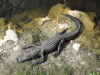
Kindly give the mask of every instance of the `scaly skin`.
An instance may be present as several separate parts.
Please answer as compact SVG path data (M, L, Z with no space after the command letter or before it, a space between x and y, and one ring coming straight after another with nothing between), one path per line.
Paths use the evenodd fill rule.
M60 53L61 47L65 40L68 41L69 41L75 38L80 32L80 28L81 24L79 20L77 18L70 15L65 14L61 14L64 15L66 17L70 18L75 24L76 25L76 29L71 32L66 33L68 32L64 32L67 30L65 30L62 32L56 34L56 35L49 39L43 42L42 43L40 46L36 46L34 45L28 46L28 45L23 48L26 49L30 47L36 47L32 49L34 50L33 51L24 55L25 56L19 57L17 58L17 62L22 62L32 59L39 58L41 59L35 62L33 62L33 66L34 65L40 64L47 60L47 55L50 53L55 51L56 50L57 50L55 55L58 55Z

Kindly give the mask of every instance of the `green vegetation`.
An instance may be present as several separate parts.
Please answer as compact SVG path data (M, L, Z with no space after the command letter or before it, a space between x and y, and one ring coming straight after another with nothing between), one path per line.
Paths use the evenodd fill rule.
M59 4L54 5L56 6L51 7L51 10L50 8L48 16L51 18L56 18L62 13L66 13L71 9L68 7L64 8L64 5L59 3Z
M74 75L74 72L72 68L65 64L63 66L59 67L54 64L49 64L45 66L41 65L43 66L39 65L41 66L37 65L39 66L33 66L32 67L31 62L29 62L22 64L17 64L15 67L15 65L11 68L9 68L10 71L4 75L14 75L12 74L17 75L70 75L70 74ZM87 75L100 75L100 72L91 72ZM14 67L14 71L13 69ZM11 72L13 73L10 73Z
M64 9L63 10L64 5L60 4L58 4L54 6L50 9L49 14L48 16L52 18L57 18L58 15L62 13Z
M89 75L100 75L100 72L90 72Z
M31 62L26 62L28 63L18 64L17 65L13 64L12 67L10 64L8 69L9 70L5 69L6 70L4 74L0 73L3 75L63 75L61 74L66 75L70 75L71 71L71 68L69 66L65 65L61 67L59 67L54 64L50 64L45 66L47 67L43 66L39 65L41 66L37 65L39 66L32 66Z
M7 30L7 25L5 25L5 19L4 18L0 18L0 35L2 36L0 36L2 39L5 34L6 28Z

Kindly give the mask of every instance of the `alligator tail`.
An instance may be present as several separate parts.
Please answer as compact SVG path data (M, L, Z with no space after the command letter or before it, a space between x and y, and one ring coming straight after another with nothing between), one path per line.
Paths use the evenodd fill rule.
M63 34L62 35L63 39L71 40L80 33L81 25L81 23L79 19L73 16L66 14L61 14L64 15L66 17L70 18L75 24L76 26L75 30L71 31L73 32L68 32L67 34L67 32Z

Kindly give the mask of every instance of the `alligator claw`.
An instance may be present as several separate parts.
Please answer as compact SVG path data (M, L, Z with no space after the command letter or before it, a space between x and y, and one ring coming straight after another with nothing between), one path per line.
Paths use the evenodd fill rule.
M26 49L31 47L32 46L24 45L23 49Z
M40 65L38 63L34 62L32 62L32 66Z
M16 60L18 63L23 62L21 58L19 57L17 58L16 59Z

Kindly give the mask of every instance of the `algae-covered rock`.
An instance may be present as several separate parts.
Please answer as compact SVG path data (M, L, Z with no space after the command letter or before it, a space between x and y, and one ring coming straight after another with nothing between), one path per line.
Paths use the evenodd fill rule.
M25 29L22 37L24 41L26 41L28 43L35 43L40 42L40 33L41 33L39 28L35 27L31 28L33 29Z
M80 16L81 15L79 19L81 20L84 26L86 31L89 32L93 31L94 30L94 26L95 24L86 13L82 12L80 12Z
M25 24L31 21L31 20L36 18L45 16L47 11L44 10L46 9L39 9L39 8L36 10L34 10L30 11L32 10L26 11L25 11L22 13L16 13L16 14L12 16L11 21L15 22L16 23L20 23L20 22L24 24Z
M90 14L88 11L88 14L84 12L80 11L77 11L79 15L77 16L76 16L83 24L82 33L81 34L77 40L79 42L80 42L88 48L89 48L89 50L93 52L95 54L100 54L100 50L99 52L100 46L99 36L100 37L98 34L100 34L99 29L100 28L96 28L94 31L95 22L94 24L93 20L95 17L95 13L90 12ZM94 15L91 15L92 14Z
M4 18L0 18L0 31L2 31L4 29L5 25L4 26L5 22L5 19Z
M0 24L4 24L5 23L5 19L4 18L0 18Z
M0 18L0 38L4 38L3 37L5 33L6 28L7 30L7 25L5 25L5 19L4 18Z
M24 24L24 28L23 26L24 31L22 36L21 37L28 43L33 43L34 39L35 41L39 41L39 38L35 39L38 35L39 36L40 33L36 24L33 20L32 21L26 24ZM34 38L33 36L34 34Z
M18 13L14 15L11 17L11 21L16 24L18 24L22 27L20 29L16 29L16 32L20 35L18 36L23 37L23 35L25 40L27 38L28 41L29 39L31 40L27 42L32 43L32 37L33 39L35 36L33 37L33 36L35 33L37 37L38 33L39 35L38 31L39 27L40 27L38 23L40 20L36 20L34 19L40 18L45 15L47 15L44 13L46 13L45 9L39 9L35 10L32 11L30 10L31 11L26 11L22 13ZM26 37L26 35L27 35L27 36Z
M70 9L68 6L64 7L64 5L59 3L51 7L51 9L49 11L48 16L51 18L56 18L63 13L67 13Z
M63 30L65 30L65 29L68 31L70 29L70 32L72 28L76 27L74 26L74 23L69 18L66 18L65 16L59 15L59 17L57 19L52 19L44 22L41 27L40 29L41 29L42 33L45 34L46 36L51 37L54 36L56 34L56 32L62 32ZM72 26L73 26L73 27ZM72 27L72 28L71 27Z
M60 4L58 4L52 7L51 8L49 11L49 15L48 16L52 18L57 18L58 15L62 13L64 8L63 9L64 5Z
M75 10L69 10L68 13L69 14L76 17L83 23L84 31L90 32L94 30L94 28L95 22L94 24L93 19L96 17L93 15L94 16L90 16L86 13L81 11ZM91 15L91 14L90 13L90 15Z
M93 21L96 16L96 13L94 12L87 12L87 13L92 21Z
M95 14L93 16L89 16L94 13L90 13L90 14L88 13L87 15L86 13L78 10L72 10L70 8L67 7L65 9L64 6L62 4L58 4L52 7L50 10L48 16L52 18L56 18L56 19L59 18L60 15L61 15L61 13L65 13L65 14L68 14L77 17L83 23L84 31L90 32L93 31L94 25L96 24L93 22L93 19L95 17ZM56 22L57 22L57 19ZM88 14L89 14L89 15Z

